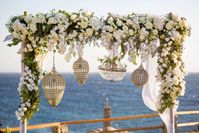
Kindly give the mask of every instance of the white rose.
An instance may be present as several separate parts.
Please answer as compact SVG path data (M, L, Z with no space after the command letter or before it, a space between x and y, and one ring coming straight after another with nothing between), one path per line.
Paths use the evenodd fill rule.
M172 30L171 35L171 37L175 40L179 38L180 36L179 32L175 30Z
M151 32L155 35L158 35L158 30L154 29L156 30L154 30Z
M133 27L139 27L139 18L137 16L132 18L133 23Z
M129 33L130 35L134 35L134 30L130 29L129 28Z
M90 22L90 24L93 28L97 30L101 28L102 24L99 18L95 17L92 17L89 22Z
M166 27L165 25L166 29L171 30L173 27L174 29L174 24L175 24L173 20L169 20L167 24L166 22Z
M86 28L86 35L88 36L92 36L93 32L93 29L92 28L88 28L87 30Z
M113 27L111 26L107 26L106 28L109 32L113 32Z
M78 15L75 14L71 15L70 19L73 20L74 20L78 17L76 16Z
M123 32L122 30L118 30L113 33L114 38L118 41L120 41L122 36Z
M82 27L80 28L87 28L88 24L88 22L82 21L78 24Z
M44 15L40 13L41 14L37 14L37 18L39 23L45 23L45 16Z
M139 18L140 23L146 23L146 21L145 17L140 17L140 20Z
M122 28L124 32L127 32L128 31L128 27L125 25L124 24Z
M128 19L126 20L126 24L132 25L133 24L132 20Z
M118 19L116 22L118 26L122 26L122 21Z
M17 120L21 120L21 116L18 111L15 111L15 114L17 118Z
M48 24L57 24L58 22L56 18L55 17L51 17L50 19L49 17Z
M155 28L157 28L159 30L163 30L163 28L165 24L165 19L166 18L157 16L155 17L154 17L153 21Z
M92 15L94 13L90 12L86 11L88 12L85 12L85 15L88 17Z
M111 17L109 17L108 22L110 24L114 23L113 22L113 18Z
M147 29L152 29L153 25L150 21L147 21L147 23L145 25Z

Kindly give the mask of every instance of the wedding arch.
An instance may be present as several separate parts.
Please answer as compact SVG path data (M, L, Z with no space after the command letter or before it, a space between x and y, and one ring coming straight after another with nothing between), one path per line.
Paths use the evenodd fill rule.
M122 64L118 63L127 55L130 62L135 64L137 57L141 57L141 61L145 62L149 56L157 58L157 71L156 80L160 82L160 92L157 101L156 109L161 113L168 108L175 106L178 97L184 95L185 87L184 74L185 76L184 65L182 60L183 44L185 37L190 35L190 28L185 18L177 16L172 13L162 16L156 16L152 15L131 13L123 16L116 14L108 13L107 17L103 18L99 18L92 13L82 10L78 12L69 12L60 10L58 11L52 11L48 13L39 13L34 15L25 13L22 15L11 18L7 26L11 35L6 38L6 40L12 39L8 46L14 46L20 44L22 45L18 53L22 54L22 73L18 89L20 97L20 104L16 113L17 119L22 121L30 119L37 110L38 112L39 98L39 84L44 74L42 68L42 64L46 54L50 51L54 50L59 53L64 55L66 60L68 61L77 55L82 57L85 45L93 45L100 48L106 48L109 54L99 60L106 69L111 61L112 62L119 66Z

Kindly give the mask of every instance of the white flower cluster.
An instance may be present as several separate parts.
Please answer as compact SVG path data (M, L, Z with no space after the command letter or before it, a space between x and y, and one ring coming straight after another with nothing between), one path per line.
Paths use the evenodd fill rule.
M72 13L69 19L69 20L71 23L68 29L68 31L66 37L67 42L69 46L68 51L66 54L65 58L68 62L72 56L76 57L76 53L80 56L82 56L83 53L83 49L87 43L90 43L95 41L95 37L100 35L99 30L101 29L102 25L102 24L101 20L93 15L93 13L81 11L78 13Z
M184 38L187 34L187 31L186 31L184 26L188 24L184 20L184 18L180 18L177 16L171 14L167 17L165 25L165 29L164 29L166 33L162 39L159 48L161 51L158 55L158 65L159 63L157 70L158 73L157 78L161 83L160 85L161 89L161 94L163 94L159 96L159 104L156 106L162 111L168 107L169 106L177 104L177 100L178 96L183 96L185 92L185 83L184 78L185 75L184 68L181 55L182 55L182 51L183 45L182 45ZM170 105L164 105L164 102L168 102L168 100L170 101ZM180 33L179 30L185 30L184 32ZM167 97L167 99L165 99L165 94Z
M20 77L20 81L17 91L18 89L18 91L20 95L20 103L21 103L18 109L15 113L17 117L18 120L22 119L22 118L27 110L29 107L30 109L31 104L31 102L30 104L31 99L27 99L29 100L23 98L22 95L23 95L23 91L26 91L26 89L29 91L34 91L32 90L38 91L39 87L38 89L38 84L36 83L37 79L38 81L42 79L42 76L41 73L39 77L36 77L32 72L29 67L26 66L24 69L24 72L21 78Z
M28 109L31 105L30 100L31 99L28 100L20 105L20 106L16 112L15 110L15 114L17 118L17 120L21 120L23 118L24 114Z

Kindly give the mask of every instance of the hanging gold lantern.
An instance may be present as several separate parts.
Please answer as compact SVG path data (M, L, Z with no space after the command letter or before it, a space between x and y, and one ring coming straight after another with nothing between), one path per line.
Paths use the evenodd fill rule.
M80 85L86 84L85 83L88 77L89 67L89 66L88 62L81 57L79 57L77 61L74 62L73 66L74 74L75 78Z
M56 71L54 63L54 57L53 60L53 67L52 71L43 78L42 84L45 96L48 102L51 106L55 108L60 102L63 96L65 88L65 80L63 76Z
M138 87L142 87L143 85L147 83L148 79L148 74L146 70L144 69L142 64L141 64L138 69L137 69L132 73L131 78L132 82Z

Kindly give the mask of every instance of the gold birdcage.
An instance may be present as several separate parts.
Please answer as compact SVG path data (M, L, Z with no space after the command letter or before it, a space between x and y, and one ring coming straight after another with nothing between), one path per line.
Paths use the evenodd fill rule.
M137 69L132 73L131 78L132 82L138 87L142 87L143 85L147 83L148 80L148 76L149 77L147 72L144 68L142 64L141 64L138 69Z
M66 86L64 77L56 71L54 63L54 55L53 58L53 66L52 71L43 78L42 85L44 92L46 98L48 102L51 106L55 108L60 102L62 98L64 93L65 87Z
M86 81L88 77L89 67L89 66L88 62L81 57L79 57L77 61L74 62L73 67L74 72L74 76L78 83L81 85L85 84Z

